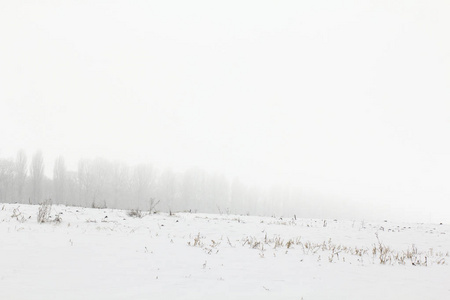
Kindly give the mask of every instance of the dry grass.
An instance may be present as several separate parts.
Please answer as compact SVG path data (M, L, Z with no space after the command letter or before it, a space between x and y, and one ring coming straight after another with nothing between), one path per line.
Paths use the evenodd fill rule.
M190 240L188 243L189 246L198 247L203 248L204 246L204 244L202 240L205 238L201 236L199 232L194 238L192 242Z
M364 247L351 247L333 243L331 239L318 243L307 241L302 241L300 237L283 240L279 235L269 238L266 233L262 239L250 236L241 239L241 246L259 250L259 256L264 257L265 245L272 248L273 250L282 249L288 250L299 246L302 251L303 255L316 255L320 254L318 260L324 255L328 255L328 262L333 263L339 261L346 262L345 256L347 256L347 262L351 262L348 257L354 257L356 261L362 263L366 258L373 263L378 263L382 265L399 265L426 266L433 264L442 265L446 263L446 257L450 257L449 253L446 254L433 252L433 248L426 251L419 251L414 244L406 250L396 250L383 244L377 237L378 243L373 245L372 248ZM227 243L231 246L231 242Z

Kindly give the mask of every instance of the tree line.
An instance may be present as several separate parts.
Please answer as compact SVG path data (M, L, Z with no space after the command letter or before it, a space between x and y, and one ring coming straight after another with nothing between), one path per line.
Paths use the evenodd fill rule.
M302 201L301 190L284 186L257 187L248 185L236 178L230 180L222 174L207 172L199 168L191 168L183 172L175 172L170 169L159 169L150 164L139 164L131 166L126 163L99 158L79 160L77 170L69 170L62 155L54 161L52 177L46 176L43 153L36 151L29 162L25 151L19 151L15 158L0 158L0 201L6 203L38 204L49 199L55 204L86 207L149 210L157 204L156 210L168 212L190 211L195 212L264 215L293 215L300 205L302 212L308 212L308 205Z

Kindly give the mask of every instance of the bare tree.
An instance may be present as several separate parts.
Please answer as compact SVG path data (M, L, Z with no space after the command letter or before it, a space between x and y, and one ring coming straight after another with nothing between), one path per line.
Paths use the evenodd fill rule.
M79 187L78 176L77 172L73 171L67 171L66 175L66 179L65 200L65 204L68 205L78 206L82 205L80 201L79 192Z
M12 202L13 189L14 169L14 163L12 160L8 159L0 159L0 201L5 202Z
M212 174L208 174L207 178L206 189L206 193L205 198L206 196L205 210L211 212L219 210L219 212L226 212L229 208L229 184L226 178L223 174L216 173Z
M56 159L54 166L53 173L53 178L54 194L56 203L65 204L66 204L66 199L67 177L67 170L64 159L62 156L61 156Z
M27 177L27 158L26 154L24 150L19 150L16 156L15 165L15 174L14 182L16 193L16 200L21 203L24 203L24 193L25 185Z
M91 191L92 189L92 177L91 164L89 160L88 160L83 159L79 161L78 166L78 183L79 193L80 199L78 204L81 206L89 207L91 203L88 203L92 193Z
M176 190L176 181L175 174L172 170L168 169L161 174L161 176L158 185L158 198L161 199L169 211L173 211L174 207L174 203Z
M32 203L37 204L41 201L42 201L42 194L44 174L44 163L42 151L37 151L33 156L30 168L30 173L32 184Z
M119 162L113 163L112 178L113 192L112 199L113 203L112 204L114 208L126 208L125 200L129 197L130 183L130 175L129 168L126 164Z
M108 203L112 197L113 192L112 183L113 175L112 177L113 169L112 164L108 160L97 158L91 162L92 166L91 167L92 172L93 190L92 207L106 207Z
M183 176L183 180L182 193L185 200L185 209L188 209L196 211L204 211L206 200L206 172L201 169L197 168L190 168L184 172Z
M145 206L152 196L151 194L155 181L155 171L152 165L148 164L140 164L134 167L132 181L132 188L135 194L134 203L132 203L131 208L139 209L145 207Z
M233 213L247 213L245 212L247 188L237 177L235 178L234 178L231 184L230 197L230 205L232 209Z

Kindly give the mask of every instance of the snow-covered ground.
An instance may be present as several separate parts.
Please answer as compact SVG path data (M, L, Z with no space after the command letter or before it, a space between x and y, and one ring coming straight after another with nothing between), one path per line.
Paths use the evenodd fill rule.
M132 218L127 211L53 206L50 221L60 216L61 222L37 223L38 206L11 204L0 204L0 299L250 299L329 299L450 299L450 226L446 224L400 224L388 222L374 223L359 221L297 219L225 215L178 213L172 215L161 213Z

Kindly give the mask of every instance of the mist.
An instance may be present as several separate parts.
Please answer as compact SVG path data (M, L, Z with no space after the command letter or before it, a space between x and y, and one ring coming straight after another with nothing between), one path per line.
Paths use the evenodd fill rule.
M50 197L55 204L149 210L153 198L160 211L189 211L294 217L396 220L418 222L449 222L450 171L450 41L448 37L450 4L444 1L317 1L310 3L264 1L228 2L221 5L200 1L189 2L119 1L84 1L27 1L2 3L0 11L0 185L1 201L36 204Z

